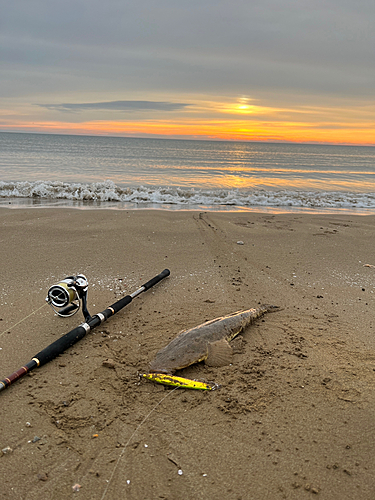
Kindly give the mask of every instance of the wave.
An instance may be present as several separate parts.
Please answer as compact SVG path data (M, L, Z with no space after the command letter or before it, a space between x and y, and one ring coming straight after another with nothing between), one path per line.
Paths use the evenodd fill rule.
M236 207L285 207L321 209L360 209L375 210L375 193L365 193L325 191L273 190L256 189L252 190L244 189L196 189L188 188L139 186L135 187L118 187L111 179L104 182L90 183L70 183L57 181L11 182L0 182L0 198L9 199L26 198L44 200L64 200L105 204L118 202L134 204L141 207L145 205L176 205L188 208L196 206L219 207L217 206Z

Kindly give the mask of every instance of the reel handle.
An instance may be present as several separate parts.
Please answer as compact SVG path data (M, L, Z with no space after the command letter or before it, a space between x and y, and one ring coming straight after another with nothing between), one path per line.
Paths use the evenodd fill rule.
M79 309L79 305L74 303L72 303L67 306L60 309L58 312L59 315L65 317L63 316L68 316L72 315L73 311L75 312Z

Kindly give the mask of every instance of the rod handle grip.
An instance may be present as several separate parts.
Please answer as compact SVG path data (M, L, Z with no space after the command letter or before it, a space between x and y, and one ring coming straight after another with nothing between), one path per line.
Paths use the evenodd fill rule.
M147 290L155 285L159 282L166 277L170 275L170 270L168 269L164 269L161 273L153 278L143 285L143 287L146 291Z
M83 338L86 335L87 331L82 325L80 325L58 339L47 347L41 351L35 356L39 361L41 366L45 364L56 357L61 354L67 349Z
M132 297L129 295L127 295L113 304L103 312L106 318L113 314L114 314L118 312L132 301ZM108 311L109 315L106 314Z

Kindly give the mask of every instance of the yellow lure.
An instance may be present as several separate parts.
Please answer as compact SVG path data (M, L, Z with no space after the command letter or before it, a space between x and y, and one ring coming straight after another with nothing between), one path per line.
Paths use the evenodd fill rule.
M216 385L212 386L206 383L184 378L166 374L154 373L144 374L143 373L142 377L147 379L158 383L175 387L179 387L188 389L207 390L212 390L216 388Z

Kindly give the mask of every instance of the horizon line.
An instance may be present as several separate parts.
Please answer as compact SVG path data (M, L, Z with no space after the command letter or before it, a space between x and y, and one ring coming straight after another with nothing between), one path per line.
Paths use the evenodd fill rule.
M193 138L185 137L169 137L166 135L149 135L145 136L139 135L122 135L100 134L72 133L37 131L4 130L0 129L0 133L18 134L41 135L71 136L74 137L96 137L126 139L157 139L164 140L187 141L216 142L250 143L271 144L301 145L332 146L365 147L375 147L375 144L359 143L331 142L315 141L301 142L297 141L275 140L227 139L199 136Z

